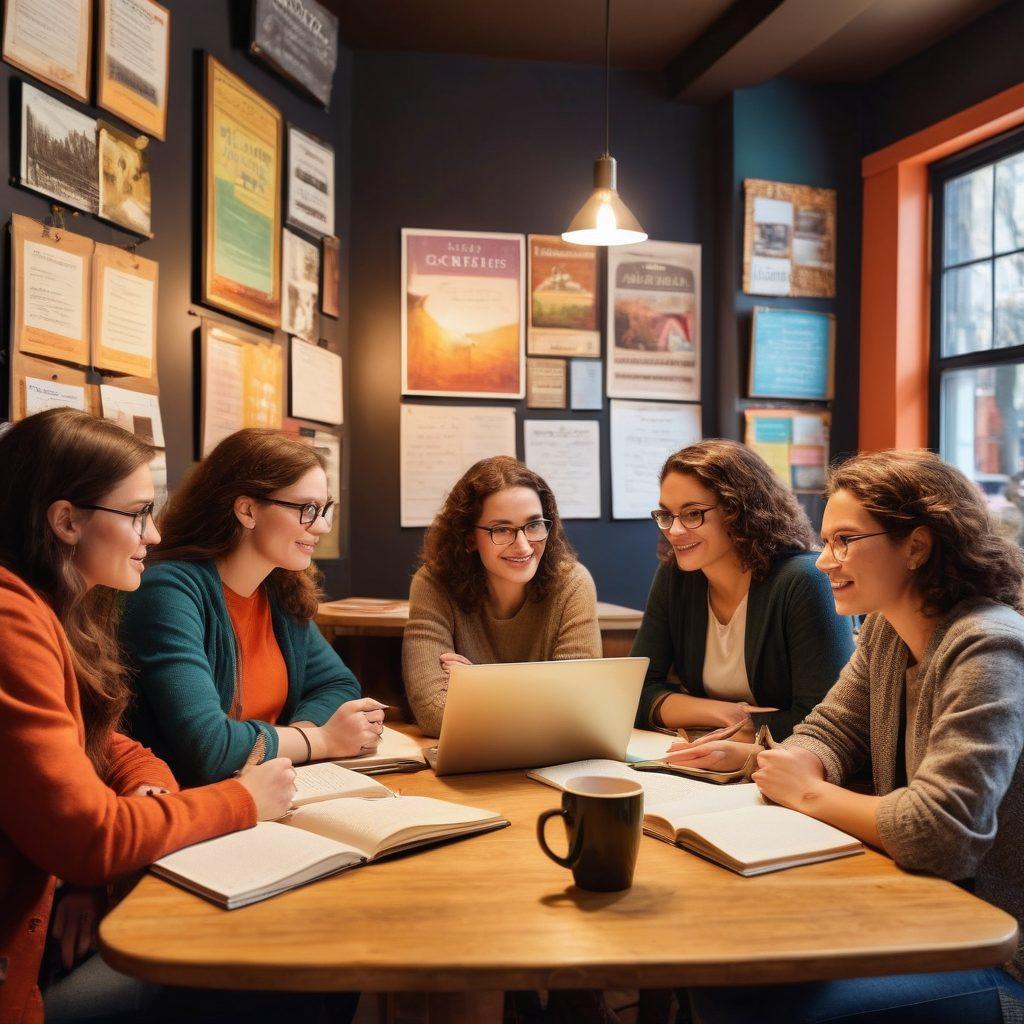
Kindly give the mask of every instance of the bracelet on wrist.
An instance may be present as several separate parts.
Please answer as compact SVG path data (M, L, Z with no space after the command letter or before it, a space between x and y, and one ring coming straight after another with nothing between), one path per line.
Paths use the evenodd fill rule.
M300 734L304 741L306 749L306 758L304 763L307 763L313 760L311 743L308 736L304 730L297 726L289 726Z

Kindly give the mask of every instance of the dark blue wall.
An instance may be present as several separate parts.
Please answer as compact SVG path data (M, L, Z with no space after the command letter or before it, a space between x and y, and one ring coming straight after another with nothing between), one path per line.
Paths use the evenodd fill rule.
M399 528L400 287L400 228L413 227L552 233L562 230L589 191L592 163L602 147L603 73L592 67L423 55L356 52L353 77L351 335L349 424L352 438L352 589L360 595L404 596L424 531ZM669 103L654 76L615 72L612 82L612 151L619 161L621 194L653 239L704 243L704 357L705 430L714 430L715 331L710 286L713 267L712 240L711 111ZM597 418L601 423L603 519L567 522L569 537L595 578L600 599L642 607L655 565L656 528L648 521L610 522L607 402L602 413L529 410L529 417ZM517 419L521 422L526 408L517 402Z

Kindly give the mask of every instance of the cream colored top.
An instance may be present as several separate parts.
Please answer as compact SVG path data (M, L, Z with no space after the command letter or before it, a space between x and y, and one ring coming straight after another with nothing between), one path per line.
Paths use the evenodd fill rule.
M708 596L708 622L703 669L703 684L706 695L714 699L755 703L748 679L745 662L745 640L748 600L748 593L743 598L728 623L723 625L717 619Z
M441 653L456 652L475 664L484 664L596 658L603 656L596 606L596 589L587 569L575 562L541 603L528 599L516 615L509 619L494 618L484 605L466 613L454 603L425 566L418 570L411 583L409 617L404 633L402 661L406 694L418 725L426 735L438 737L447 693L448 680L440 666Z

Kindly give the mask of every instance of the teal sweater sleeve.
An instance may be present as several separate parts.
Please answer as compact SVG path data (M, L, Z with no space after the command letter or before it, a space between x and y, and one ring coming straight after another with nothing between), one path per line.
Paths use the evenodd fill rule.
M258 720L240 721L227 715L223 695L224 687L234 687L234 679L216 679L206 645L208 614L204 593L194 576L168 562L149 569L143 587L126 598L120 636L127 658L134 665L137 707L133 710L131 732L168 762L179 781L191 787L227 778L243 766L261 735L265 742L265 759L278 756L277 731L269 724ZM220 660L235 669L235 652L224 650Z
M662 563L654 576L641 624L631 650L631 656L648 657L650 662L642 690L635 724L639 728L649 728L653 725L652 718L653 709L668 695L679 692L678 687L668 685L668 675L674 660L674 646L669 624L669 587L672 567Z
M767 723L773 737L780 739L790 735L795 725L802 721L825 697L854 652L852 619L836 614L828 576L795 558L789 571L787 593L779 597L783 602L783 642L779 646L788 663L788 678L770 681L766 676L777 668L780 659L764 659L762 686L782 695L788 690L791 695L790 705L776 712L752 715L755 728Z
M300 697L294 709L290 710L290 721L299 722L308 721L318 726L325 724L341 704L361 697L361 687L354 675L323 636L314 623L308 622L294 626L298 632L297 645L305 645L305 662Z

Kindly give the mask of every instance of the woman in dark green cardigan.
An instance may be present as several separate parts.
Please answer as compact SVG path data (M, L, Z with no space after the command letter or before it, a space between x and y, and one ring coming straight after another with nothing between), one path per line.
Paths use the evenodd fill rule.
M758 725L767 724L776 740L787 736L833 685L853 651L852 622L836 614L828 582L815 568L814 534L804 513L764 460L749 447L727 440L707 440L671 455L662 470L659 508L651 513L663 535L662 564L655 575L642 623L631 653L651 659L636 721L639 727L716 728L740 724L738 738L751 739Z
M311 621L317 609L317 574L311 556L321 536L330 529L332 509L322 457L315 449L276 431L245 429L226 438L190 473L161 516L162 543L153 551L141 586L126 602L119 636L134 672L137 695L128 723L131 733L167 761L181 782L194 786L229 777L249 762L285 755L297 763L319 758L352 756L375 749L383 726L383 704L360 697L359 683Z

